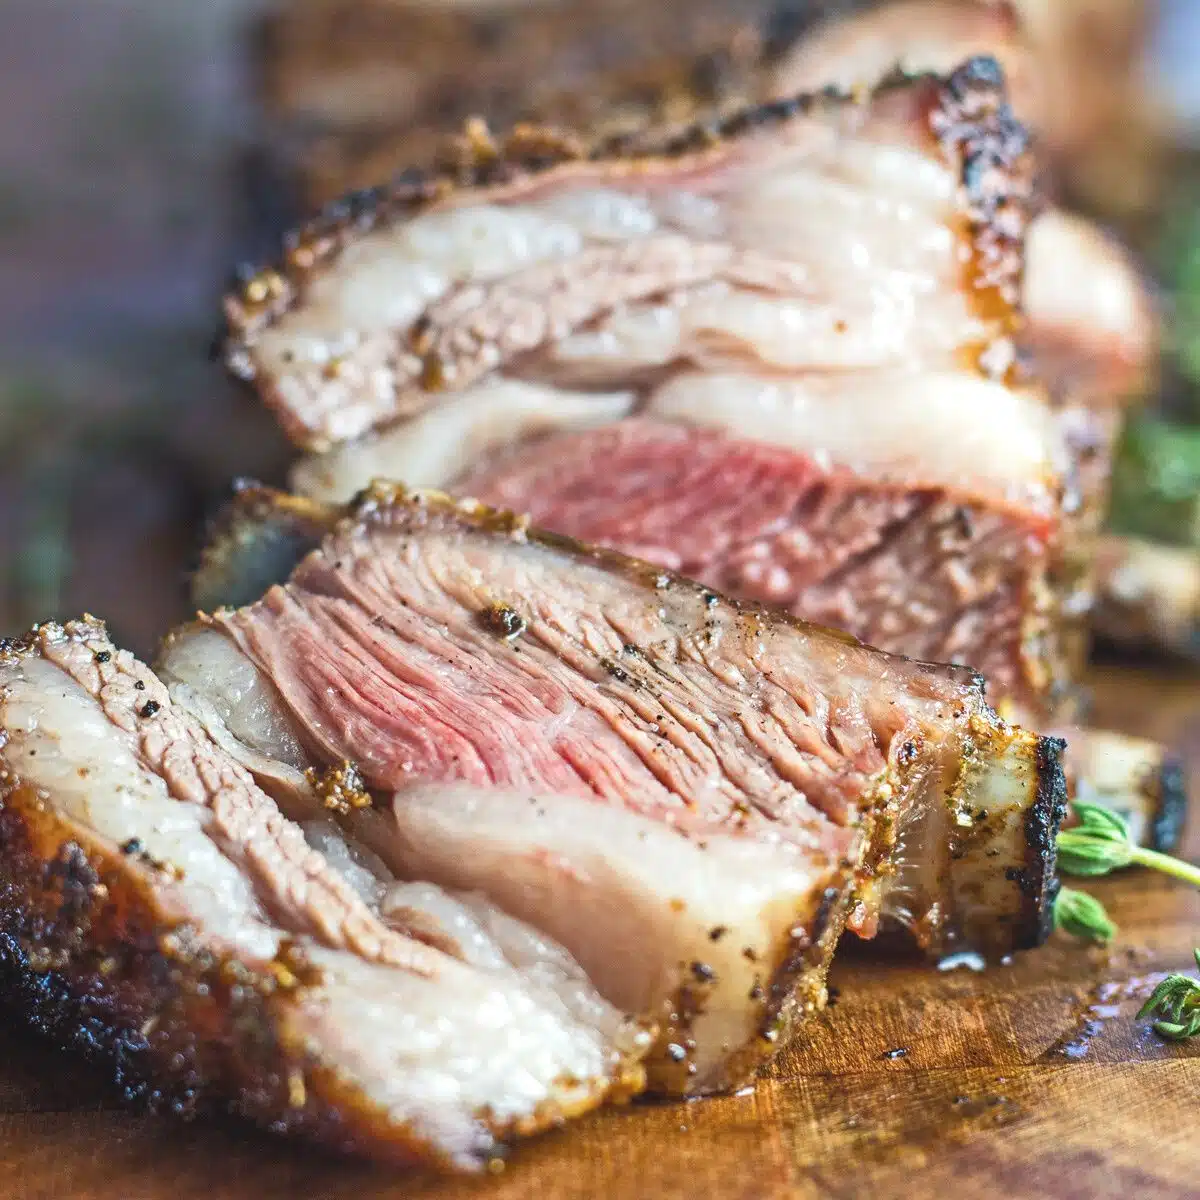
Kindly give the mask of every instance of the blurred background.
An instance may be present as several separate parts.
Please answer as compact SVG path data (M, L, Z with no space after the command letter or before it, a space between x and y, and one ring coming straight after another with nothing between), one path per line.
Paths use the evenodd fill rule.
M371 22L400 0L188 0L4 0L0 7L0 471L0 633L15 633L36 619L93 611L108 618L116 640L144 653L184 610L184 580L207 515L237 474L280 479L288 454L273 424L210 358L222 291L235 264L270 256L287 224L316 203L399 165L415 130L382 115L409 84L391 65ZM1063 72L1087 71L1105 97L1093 128L1071 157L1065 183L1075 204L1122 233L1160 285L1167 330L1163 366L1146 410L1130 426L1116 483L1115 526L1166 544L1200 546L1200 1L1058 0L1072 20ZM440 99L437 120L457 123L470 107L473 83L466 73L461 87ZM476 41L503 54L504 27L477 26Z

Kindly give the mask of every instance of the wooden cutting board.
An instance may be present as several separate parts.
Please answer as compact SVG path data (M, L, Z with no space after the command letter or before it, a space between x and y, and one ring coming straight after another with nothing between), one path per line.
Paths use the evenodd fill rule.
M522 1148L496 1179L446 1182L334 1159L231 1125L180 1125L123 1111L98 1076L37 1042L16 1023L0 1031L0 1196L5 1200L72 1197L130 1200L294 1200L298 1198L539 1200L824 1197L923 1200L1008 1200L1032 1195L1060 1200L1200 1197L1200 1043L1167 1045L1133 1017L1159 972L1191 966L1191 947L1200 944L1200 893L1142 871L1093 885L1122 929L1115 949L1100 952L1057 936L1047 948L978 974L964 969L941 973L911 962L878 962L851 946L832 973L836 999L752 1093L685 1104L643 1105L603 1112ZM1188 754L1195 793L1200 792L1200 675L1110 668L1096 673L1097 724L1167 740ZM1200 857L1200 815L1194 811L1187 849Z

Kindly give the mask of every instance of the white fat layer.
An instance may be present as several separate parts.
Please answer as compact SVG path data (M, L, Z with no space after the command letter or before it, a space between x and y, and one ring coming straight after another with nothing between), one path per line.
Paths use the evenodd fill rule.
M181 693L185 708L199 708L192 697L203 698L235 738L254 751L300 771L309 764L273 686L227 637L212 629L196 629L171 639L164 648L157 672L174 694L182 684L189 690ZM196 712L202 717L210 713Z
M917 137L897 141L897 127L875 128L848 116L845 129L802 120L741 141L710 168L682 175L669 185L653 176L625 178L618 189L589 169L483 204L464 192L445 207L373 230L349 242L331 269L316 273L306 284L303 304L256 335L253 353L257 366L278 382L280 395L305 405L304 395L319 393L323 441L359 436L388 406L396 381L407 332L429 306L459 286L479 285L470 298L487 308L487 282L506 279L511 285L527 268L565 262L599 246L659 239L661 252L678 234L731 247L735 267L740 254L760 256L741 292L718 301L721 312L696 311L703 328L751 344L764 362L785 369L910 362L985 335L960 280L963 265L956 221L957 187L952 170ZM791 267L773 281L756 282L763 260ZM573 332L565 317L551 323L557 341ZM551 294L545 303L571 311L567 299ZM656 291L654 275L646 276L646 298Z
M1017 728L996 735L996 740L974 759L966 762L961 776L935 801L921 804L903 829L892 860L894 873L881 879L879 890L882 912L891 920L913 928L919 916L928 912L931 899L940 896L966 938L961 948L973 948L972 931L992 932L1019 918L1024 901L1019 882L1008 877L1007 869L1021 870L1026 864L1028 844L1025 823L1039 787L1038 736Z
M25 781L43 789L63 814L119 847L135 841L152 860L179 868L183 875L172 887L188 911L214 936L255 957L272 958L280 936L266 924L250 878L222 853L208 832L212 816L207 808L174 800L163 779L143 768L131 739L114 726L90 694L56 666L32 655L13 665L0 667L0 726L8 737L2 753L8 768Z
M399 481L414 487L444 487L481 457L521 439L545 433L592 428L627 416L635 402L633 392L583 393L512 380L492 379L453 397L400 426L363 441L302 459L292 471L291 486L302 494L328 502L344 502L375 479Z
M793 380L769 380L742 373L687 373L670 380L651 397L646 414L684 424L712 428L816 456L882 480L912 480L978 489L985 484L1006 495L1030 487L1041 490L1062 466L1050 415L1034 395L963 372L882 372Z
M381 902L393 877L381 860L369 850L345 835L329 817L307 819L301 824L308 844L322 853L325 858L351 885L375 912L381 912Z
M322 985L304 991L278 1017L315 1057L390 1117L465 1165L492 1141L479 1121L485 1116L499 1123L530 1116L542 1105L580 1101L612 1074L618 1049L632 1049L638 1038L561 949L478 900L456 901L431 885L420 885L431 920L450 912L475 913L474 961L441 956L433 977L364 961L345 951L329 949L303 936L291 938L322 973ZM0 724L4 765L24 783L40 789L60 814L117 846L135 839L150 858L176 870L161 894L217 948L233 947L252 960L270 961L290 933L273 925L257 900L250 873L223 854L207 832L211 814L205 806L172 799L165 782L140 762L133 739L111 723L98 702L70 677L46 660L31 656L0 668ZM380 868L365 852L327 831L316 839L328 858L365 895L384 897L385 884L372 889L367 880ZM219 695L230 694L215 673L233 664L215 658L207 680Z
M391 865L454 889L481 893L506 913L545 932L574 956L609 1002L628 1012L665 1014L683 983L703 995L702 1011L693 1024L695 1083L717 1076L729 1054L754 1038L763 1015L761 992L752 998L756 984L765 988L776 963L788 952L795 920L813 913L816 894L826 878L817 855L797 847L716 836L698 844L644 815L579 799L498 792L458 785L405 792L395 797L396 843ZM711 970L712 982L699 981L692 964Z
M409 1125L464 1162L490 1144L476 1120L481 1114L500 1124L531 1116L542 1106L561 1102L569 1107L598 1087L612 1070L615 1046L634 1039L611 1008L603 1008L603 1027L587 1027L548 989L533 987L518 972L484 969L446 957L435 982L404 972L393 971L315 946L305 953L324 976L320 991L290 1019L297 1033L318 1045L322 1058L337 1067L340 1078L355 1080L398 1128Z
M1089 222L1052 209L1040 215L1028 232L1026 246L1027 263L1024 278L1024 304L1033 330L1060 331L1102 346L1107 342L1121 355L1139 361L1149 352L1154 331L1150 299L1128 257L1118 244Z
M415 937L428 938L467 965L501 977L519 979L523 987L551 1011L601 1032L607 1039L619 1038L622 1015L599 995L578 963L559 945L532 926L510 916L479 894L459 895L423 879L398 880L381 859L328 819L305 822L304 829L308 843L323 853L388 924Z
M959 294L936 291L925 294L912 291L907 277L896 272L886 282L862 289L835 304L817 300L757 294L722 284L710 284L667 302L623 308L588 331L575 332L546 350L547 362L569 379L580 377L613 387L640 369L676 362L692 363L714 369L757 366L767 372L829 373L928 362L931 356L949 363L962 345L984 339L984 331Z

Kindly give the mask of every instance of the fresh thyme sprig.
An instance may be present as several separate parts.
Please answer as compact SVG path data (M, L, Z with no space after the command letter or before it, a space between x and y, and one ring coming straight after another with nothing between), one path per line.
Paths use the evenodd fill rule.
M1121 816L1097 805L1077 801L1072 804L1080 824L1060 832L1057 839L1058 867L1064 874L1097 877L1133 864L1150 867L1200 887L1200 868L1172 856L1140 847L1132 841L1127 823ZM1156 987L1137 1017L1157 1016L1153 1028L1163 1038L1181 1040L1200 1035L1200 982L1182 974L1170 974ZM1086 893L1062 887L1055 902L1054 925L1075 936L1103 943L1111 940L1118 931L1099 901ZM1200 967L1200 947L1193 952Z
M1139 1010L1138 1017L1157 1016L1153 1028L1160 1036L1172 1040L1183 1040L1200 1034L1200 982L1182 974L1171 974L1159 983L1143 1007ZM1200 948L1193 952L1200 968Z
M1062 873L1083 876L1101 876L1130 865L1144 865L1200 887L1200 868L1177 858L1139 846L1131 839L1127 822L1118 814L1094 804L1076 801L1072 806L1080 822L1078 826L1061 831L1057 839L1058 865Z
M1073 936L1101 943L1108 943L1115 935L1118 929L1108 916L1101 902L1087 893L1064 887L1059 891L1054 908L1054 926Z

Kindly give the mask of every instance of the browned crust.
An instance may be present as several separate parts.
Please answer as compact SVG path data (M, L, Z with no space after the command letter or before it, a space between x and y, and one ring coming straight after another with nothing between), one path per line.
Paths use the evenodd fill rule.
M961 177L974 259L968 265L965 286L975 291L981 312L987 319L999 320L1005 333L1016 331L1024 268L1025 233L1038 205L1036 172L1028 133L1012 113L1007 97L1003 72L997 60L989 56L973 57L947 77L941 89L940 104L930 113L930 123L947 157L961 161ZM985 361L980 365L991 374L1007 374L1011 361L996 369Z
M57 816L33 788L9 782L0 794L0 978L6 998L42 1035L109 1067L124 1098L148 1108L188 1118L227 1111L279 1133L304 1136L341 1151L366 1152L400 1163L438 1162L431 1148L365 1105L359 1097L344 1094L286 1030L286 1012L306 985L289 992L272 971L206 951L192 929L166 915L154 867L101 842L82 828Z
M607 1100L619 1103L643 1089L641 1065L622 1062L607 1081L572 1099L556 1099L502 1123L478 1113L476 1142L451 1150L397 1121L321 1058L307 1039L304 1007L321 1004L322 974L286 936L274 961L261 963L212 947L202 931L180 917L173 895L174 868L154 861L132 842L119 847L54 809L52 796L20 779L3 758L6 732L0 727L0 995L42 1035L110 1070L123 1098L146 1109L188 1119L225 1113L251 1121L270 1132L312 1140L333 1150L402 1165L423 1165L446 1171L477 1171L505 1153L505 1139L540 1133ZM39 628L19 639L0 639L0 666L37 652Z
M1027 810L1025 821L1026 860L1023 869L1010 869L1009 876L1020 887L1023 897L1019 921L1014 933L1014 944L1017 949L1032 948L1042 944L1053 930L1054 903L1060 887L1056 871L1056 844L1058 832L1067 812L1067 788L1062 761L1066 743L1059 737L1041 737L1038 741L1036 758L1037 778L1035 803Z
M964 282L977 296L981 314L990 321L1000 320L1001 334L1015 326L1023 263L1024 234L1035 207L1035 168L1026 133L1008 107L1002 71L993 58L976 56L949 76L895 74L865 96L853 97L832 89L745 108L730 115L699 120L682 131L593 140L548 127L519 126L498 142L479 121L469 124L465 135L450 144L441 164L430 170L405 172L388 185L353 194L286 238L282 264L247 273L224 303L227 326L224 361L235 374L251 382L257 376L251 349L259 333L303 303L309 280L336 262L345 247L372 230L387 227L472 189L514 188L555 171L573 171L587 165L620 164L622 170L632 172L669 168L699 169L725 153L727 144L749 131L770 128L800 117L875 103L908 88L918 88L916 108L945 156L961 165L964 228L972 249ZM1011 368L1008 353L984 354L980 347L980 368L1002 376Z

